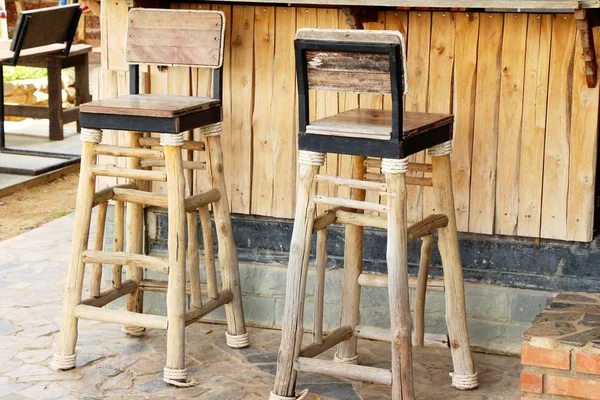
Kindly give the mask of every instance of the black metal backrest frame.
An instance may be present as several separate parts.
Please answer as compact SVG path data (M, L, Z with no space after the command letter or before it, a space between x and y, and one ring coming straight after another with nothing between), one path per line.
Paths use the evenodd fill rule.
M82 12L79 4L75 4L24 11L20 13L15 28L15 32L10 49L13 53L13 57L8 61L0 62L1 65L9 65L13 66L17 65L20 54L23 49L38 47L64 42L65 46L62 52L63 56L68 56L72 45L79 21ZM65 29L56 29L56 27L62 28L62 26L55 26L54 35L44 36L33 45L28 45L27 40L31 25L37 22L36 19L40 19L41 16L46 17L50 14L59 14L72 15L71 19Z
M299 106L299 123L298 146L300 150L391 158L400 158L402 154L401 147L402 142L403 96L404 91L403 84L403 64L401 44L395 43L361 42L303 39L295 39L296 70L297 75ZM341 52L371 54L387 54L389 58L390 88L392 100L392 117L391 136L389 140L319 135L312 135L305 132L310 119L309 110L309 93L308 68L306 51Z

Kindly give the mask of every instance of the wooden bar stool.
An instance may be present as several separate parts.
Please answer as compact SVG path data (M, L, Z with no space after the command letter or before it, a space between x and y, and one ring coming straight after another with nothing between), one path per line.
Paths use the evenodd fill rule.
M165 382L179 386L189 386L185 364L185 327L224 305L227 318L227 344L234 348L246 347L249 343L245 327L239 279L237 252L233 238L224 176L221 143L221 106L222 68L225 22L223 13L185 10L132 9L129 14L126 60L130 63L130 95L88 103L80 108L82 154L72 251L63 304L60 350L54 357L54 367L64 370L74 368L78 318L123 324L125 332L131 335L143 335L145 328L167 329L167 359L164 374ZM182 96L139 94L139 63L164 66L169 65L207 67L214 69L214 98ZM143 206L155 206L168 208L168 260L143 255ZM184 169L208 169L212 189L186 198ZM145 291L166 292L167 316L143 314L143 295ZM113 251L103 251L104 223L109 199L115 201L115 245ZM101 145L102 129L130 130L128 146ZM211 203L213 208L219 249L218 257L223 287L218 288L212 252L212 233L208 207ZM201 285L197 241L197 212L201 219L205 251L207 286ZM95 176L127 177L130 183L95 192ZM127 168L96 164L96 155L128 157ZM98 233L91 248L87 248L92 209L98 204ZM113 282L111 288L101 292L102 263L113 264ZM167 196L140 190L147 181L167 182ZM182 160L182 148L186 151L207 151L207 164ZM82 290L85 264L91 264L90 298L82 301ZM102 307L122 296L127 296L127 311L108 310ZM183 132L198 128L207 142L184 141ZM143 269L168 275L168 281L144 279ZM186 218L188 239L187 248L191 286L186 288ZM142 136L142 132L159 132L161 139ZM151 166L167 167L165 172L142 169ZM126 280L121 283L121 267L127 266ZM190 309L186 311L186 294L191 294ZM126 252L123 251L124 228L127 233ZM201 295L207 295L208 301L202 305ZM124 223L124 204L128 205Z
M454 366L452 385L459 389L472 389L478 385L468 338L462 268L459 254L451 178L450 161L453 115L403 112L403 96L407 90L404 41L400 33L393 31L368 31L301 29L295 42L299 100L299 169L295 217L288 270L281 345L278 355L276 381L270 400L294 399L297 372L314 372L390 385L393 399L414 399L412 356L412 323L409 305L408 244L424 237L422 266L429 263L433 234L437 229L443 264L447 323ZM340 327L324 337L322 333L326 227L333 223L342 223L346 225L344 271ZM360 93L391 94L392 110L354 109L312 122L309 118L309 90L346 91ZM372 284L378 280L374 286L388 286L391 330L359 325L360 286ZM362 274L362 230L365 225L387 229L387 276ZM302 348L304 301L312 234L317 232L315 307L315 322L312 345ZM438 213L410 226L407 222L406 183L432 186ZM357 364L357 338L391 341L392 370L348 364ZM353 179L317 174L328 152L353 155ZM316 195L316 182L351 187L351 199L345 199ZM366 180L365 163L378 162L365 157L381 158L382 177ZM409 164L407 156L427 149L432 159L432 164ZM365 202L365 191L374 191L387 197L387 205ZM339 344L334 362L314 359L318 355ZM410 169L431 173L431 178L414 178L404 176ZM316 204L331 206L329 210L315 218ZM365 210L388 215L384 217L363 214ZM427 274L421 271L419 280L427 282ZM421 284L419 294L424 296L425 285Z

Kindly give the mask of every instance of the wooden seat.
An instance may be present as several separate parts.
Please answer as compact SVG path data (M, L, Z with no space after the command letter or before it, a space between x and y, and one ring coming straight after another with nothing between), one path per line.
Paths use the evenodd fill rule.
M388 110L372 109L366 109L354 109L321 119L316 120L307 126L306 130L308 134L313 134L339 136L374 139L385 140L390 140L391 136L392 116L392 111ZM439 128L451 126L454 119L452 115L414 112L405 112L403 116L403 138L407 138L425 134Z
M118 115L140 115L148 117L156 117L173 118L194 113L211 108L220 106L220 100L212 98L187 96L147 94L138 94L136 95L126 95L115 98L93 101L85 104L81 106L81 111L88 113L96 113Z

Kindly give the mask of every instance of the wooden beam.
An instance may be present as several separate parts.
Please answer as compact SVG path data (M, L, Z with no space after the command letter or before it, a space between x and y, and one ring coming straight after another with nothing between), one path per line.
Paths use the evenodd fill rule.
M163 274L168 274L169 267L168 262L160 258L138 254L133 254L125 252L115 252L92 250L86 250L81 253L81 258L84 263L96 263L107 264L126 265L140 268L144 268Z
M391 342L391 333L390 329L376 327L363 325L357 325L354 330L354 335L360 338L387 342ZM448 348L449 346L449 340L448 335L440 334L424 333L424 346Z
M112 288L102 292L100 294L98 297L93 297L82 301L81 304L96 307L102 307L119 298L130 293L131 293L137 289L137 284L131 280L127 280L122 284L120 288Z
M112 310L104 308L100 308L82 304L80 304L74 308L74 313L77 318L91 320L135 326L147 328L163 329L167 329L167 318L164 316L136 313L122 310Z
M365 366L347 364L303 357L299 357L294 364L294 368L299 372L307 372L327 375L349 379L359 381L371 382L391 386L392 382L392 375L390 370Z
M233 299L233 295L231 290L225 290L218 294L217 298L212 299L205 303L202 307L198 308L194 308L185 314L185 322L186 326L197 321L211 312L224 305L231 302Z

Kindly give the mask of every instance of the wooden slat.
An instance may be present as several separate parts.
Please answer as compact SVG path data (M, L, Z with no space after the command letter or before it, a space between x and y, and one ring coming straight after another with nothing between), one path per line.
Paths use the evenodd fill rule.
M496 196L495 225L495 233L505 235L515 235L517 231L518 205L519 199L519 167L523 104L525 55L527 34L527 14L504 14L504 34L502 48L502 72L500 86L499 130L498 138Z
M542 205L541 236L546 238L561 239L566 239L568 190L569 180L569 141L572 113L570 98L572 93L573 61L575 46L576 24L572 15L553 15L553 24L548 93L548 108L546 128Z
M596 84L594 88L589 88L586 83L585 66L585 61L582 55L583 52L579 38L582 32L578 32L577 44L575 52L572 105L572 112L570 142L569 186L567 212L567 240L584 241L592 240L594 227L593 222L595 192L598 136L591 133L598 129L599 84ZM596 29L594 36L596 47L596 56L600 54L599 50L600 38Z
M126 95L115 98L108 99L90 102L80 106L80 111L87 113L97 113L119 115L127 115L153 117L172 118L196 112L218 106L219 101L211 98L192 97L188 95L173 95L142 94L138 95ZM189 74L189 69L185 69Z
M167 274L169 269L168 262L160 258L138 254L132 254L125 252L115 252L91 250L86 250L81 254L81 258L84 263L114 264L121 265L127 265L133 267L145 268L162 274Z
M468 231L470 202L470 187L474 125L475 101L475 87L477 63L477 43L479 31L479 13L457 13L455 20L455 61L453 103L453 112L455 116L453 146L453 152L451 156L452 175L457 223L458 231Z
M552 15L529 15L527 39L523 108L522 135L520 152L519 179L519 209L517 235L539 237L540 233L542 189L542 183L544 164L544 156L548 87L548 81L551 39L552 21Z
M495 203L497 144L498 138L498 119L500 84L500 55L503 27L503 14L481 13L480 17L476 96L473 154L470 195L469 232L492 234L493 230Z

